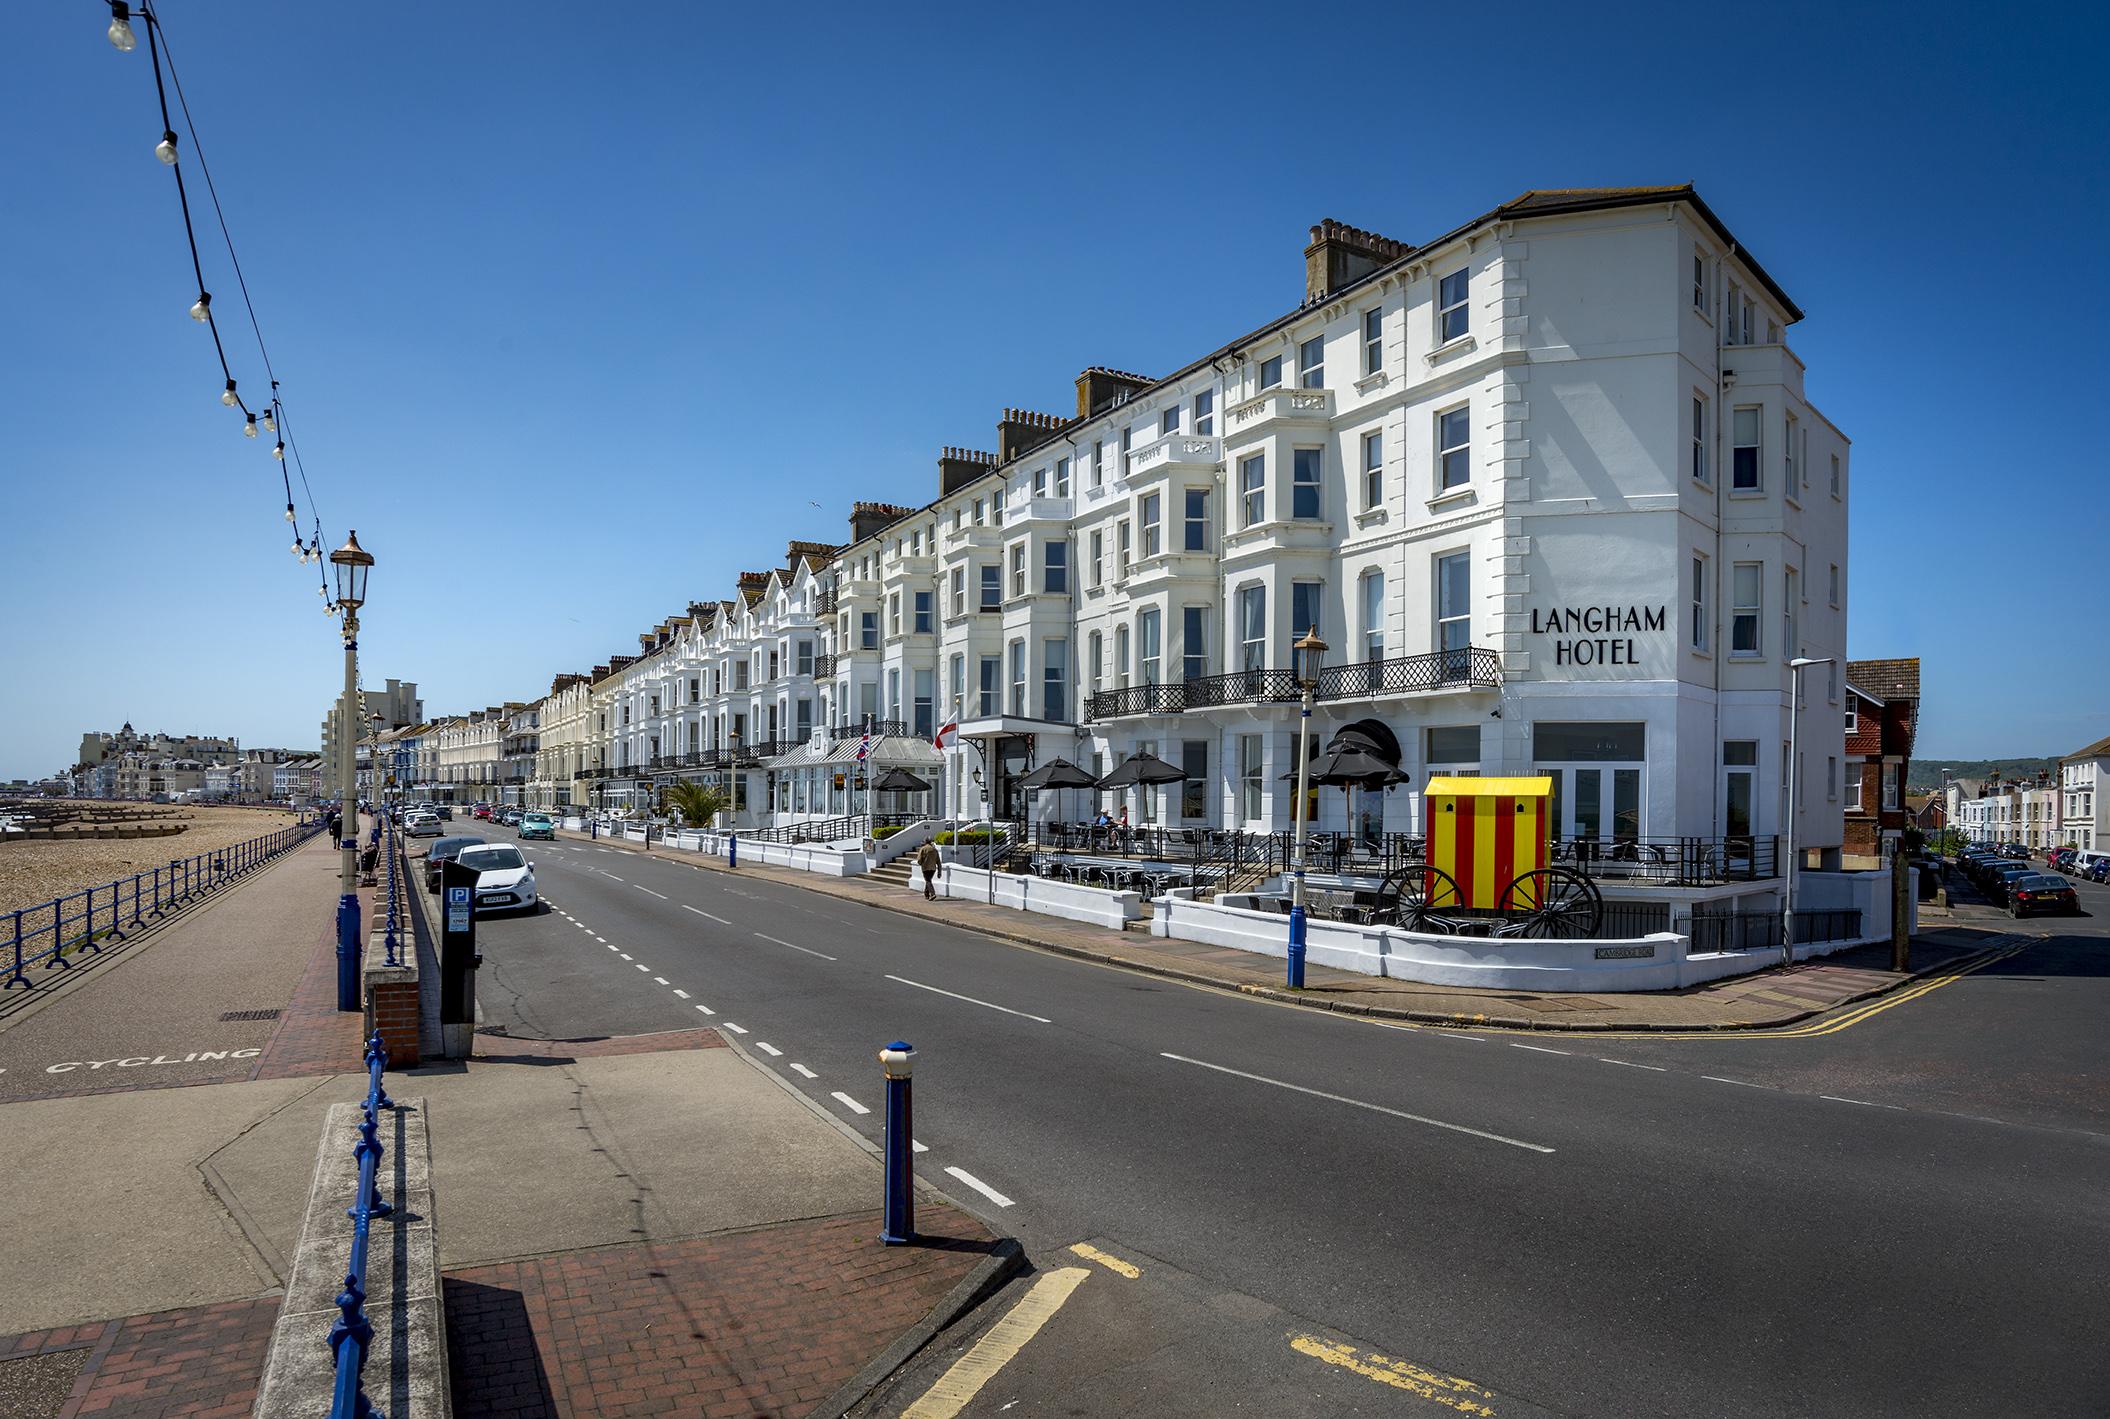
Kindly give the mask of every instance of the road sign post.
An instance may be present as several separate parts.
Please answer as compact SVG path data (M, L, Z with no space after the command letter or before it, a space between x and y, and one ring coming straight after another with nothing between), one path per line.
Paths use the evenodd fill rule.
M915 1241L912 1170L911 1163L913 1149L911 1093L911 1075L916 1052L910 1044L899 1040L883 1047L879 1053L885 1084L885 1116L883 1158L884 1190L881 1242L886 1245L905 1245Z

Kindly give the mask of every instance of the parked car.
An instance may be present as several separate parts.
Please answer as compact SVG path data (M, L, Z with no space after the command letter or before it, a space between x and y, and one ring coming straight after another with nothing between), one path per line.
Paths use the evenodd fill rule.
M474 888L473 903L478 913L499 910L534 910L537 905L536 885L532 865L516 845L504 843L469 846L459 853L458 859L463 866L474 868L479 874Z
M475 836L439 837L427 850L425 873L425 883L427 891L434 894L439 893L442 864L453 860L466 848L485 845L488 840Z
M473 806L472 817L479 820L489 820L492 816L492 810L491 805L484 803L479 803Z
M2049 850L2046 855L2046 865L2054 871L2063 872L2069 870L2078 850L2073 847L2060 847Z
M443 821L452 821L454 816L452 805L442 803L434 805L431 811Z
M2006 905L2010 903L2010 893L2014 884L2022 878L2038 875L2035 868L2027 864L2018 863L2000 870L1987 882L1987 893L1997 904Z
M437 815L421 811L413 811L404 819L403 830L405 835L411 837L439 837L444 833Z
M2087 871L2088 880L2095 883L2104 883L2110 880L2110 855L2097 855L2091 863Z
M2044 872L2020 876L2009 885L2010 913L2018 919L2048 911L2077 914L2079 910L2077 894L2069 881L2063 877Z
M523 817L522 810L516 807L506 807L500 814L499 821L506 826L517 826Z
M537 839L554 841L555 827L550 815L540 812L528 812L522 815L519 825L519 836L522 841Z

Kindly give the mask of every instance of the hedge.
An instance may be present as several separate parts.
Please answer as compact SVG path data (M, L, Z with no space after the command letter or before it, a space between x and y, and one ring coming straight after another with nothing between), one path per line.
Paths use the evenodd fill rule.
M957 832L949 831L940 832L933 840L940 845L981 845L1000 840L1001 834L987 829L971 829Z
M882 825L874 829L871 836L876 840L883 840L903 830L903 825Z

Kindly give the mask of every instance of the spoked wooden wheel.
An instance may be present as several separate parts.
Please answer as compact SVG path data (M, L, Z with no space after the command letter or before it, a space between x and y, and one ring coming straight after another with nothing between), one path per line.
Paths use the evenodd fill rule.
M1386 877L1379 890L1380 901L1376 917L1413 931L1447 933L1456 929L1453 917L1463 909L1463 899L1455 880L1440 869L1419 863L1398 868Z
M1502 908L1507 918L1500 934L1533 938L1586 939L1594 937L1602 918L1602 898L1592 881L1573 871L1558 867L1531 871L1514 880L1503 895Z

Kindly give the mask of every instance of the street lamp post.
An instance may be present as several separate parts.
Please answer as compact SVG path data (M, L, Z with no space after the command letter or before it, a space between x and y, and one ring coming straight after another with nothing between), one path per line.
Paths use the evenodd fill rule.
M359 911L357 899L357 801L355 783L357 613L364 600L373 557L358 545L355 530L344 545L330 555L336 578L335 603L341 612L344 653L343 698L339 714L338 761L341 805L340 870L340 897L338 917L339 1010L358 1010L358 957Z
M1783 964L1793 964L1794 909L1793 905L1797 857L1795 832L1798 808L1799 768L1799 721L1802 698L1800 689L1802 673L1807 666L1832 663L1832 657L1811 658L1798 656L1789 662L1791 674L1790 735L1789 747L1787 813L1784 836L1787 850L1784 878L1782 915L1783 933Z
M1295 831L1289 942L1287 953L1287 986L1292 989L1304 988L1307 925L1304 898L1308 820L1308 735L1321 659L1329 646L1310 628L1293 646L1294 674L1301 693L1300 719L1297 746L1296 794L1293 809Z

